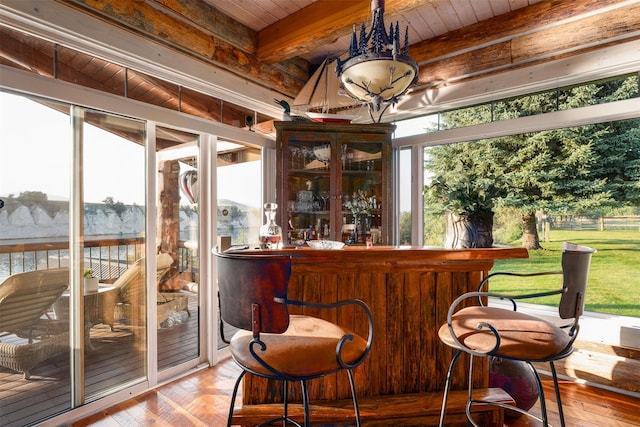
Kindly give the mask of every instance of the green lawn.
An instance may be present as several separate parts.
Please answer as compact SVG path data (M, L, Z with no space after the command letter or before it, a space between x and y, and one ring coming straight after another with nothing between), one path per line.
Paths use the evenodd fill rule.
M561 246L563 241L590 246L598 251L592 257L586 300L586 310L627 316L640 317L640 232L636 230L588 231L551 230L551 241L541 243L545 250L529 251L529 259L517 260L501 260L496 262L492 272L502 271L527 272L560 270ZM516 293L544 291L559 288L560 276L543 276L520 281L516 278L500 277L491 280L490 290L494 292ZM557 305L557 296L526 301L540 304ZM516 247L520 242L516 241L511 244Z

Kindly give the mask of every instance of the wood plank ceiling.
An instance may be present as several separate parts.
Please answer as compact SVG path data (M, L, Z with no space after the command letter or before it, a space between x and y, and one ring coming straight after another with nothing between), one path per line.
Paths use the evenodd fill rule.
M291 98L296 96L318 64L327 56L339 56L347 50L349 37L354 24L369 23L371 16L371 0L333 0L111 0L107 2L96 0L55 0L60 3L70 6L221 68ZM565 57L613 44L640 38L640 0L386 0L385 5L385 22L397 22L409 28L410 54L420 66L419 79L413 93Z

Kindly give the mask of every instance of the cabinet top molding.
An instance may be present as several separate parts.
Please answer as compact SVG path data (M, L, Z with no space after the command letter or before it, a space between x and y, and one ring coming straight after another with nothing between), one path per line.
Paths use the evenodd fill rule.
M362 132L369 133L379 133L390 134L394 132L396 128L395 125L388 123L377 123L357 124L347 123L325 122L301 122L279 121L274 121L274 127L279 131L311 131L343 133L358 133Z

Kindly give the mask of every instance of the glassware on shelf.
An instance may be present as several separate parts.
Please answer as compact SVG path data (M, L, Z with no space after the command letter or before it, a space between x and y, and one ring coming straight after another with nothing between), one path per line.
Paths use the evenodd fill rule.
M275 218L278 205L275 203L266 203L264 206L264 210L266 218L266 223L260 227L259 233L260 247L262 249L282 249L282 228L276 223Z
M325 145L316 146L312 148L315 158L323 164L323 168L326 169L328 168L328 164L330 160L331 156L331 149L329 144L323 144Z
M319 195L323 203L322 208L323 211L325 211L329 210L330 205L329 204L330 196L330 192L328 191L320 191Z
M389 180L392 168L392 156L391 137L394 125L379 124L375 126L360 124L341 125L329 124L274 122L277 133L276 148L281 167L277 174L277 199L272 201L279 203L279 223L283 231L283 246L307 246L306 241L315 239L347 242L364 245L368 237L374 245L389 244L393 210L387 201L391 200L392 184Z

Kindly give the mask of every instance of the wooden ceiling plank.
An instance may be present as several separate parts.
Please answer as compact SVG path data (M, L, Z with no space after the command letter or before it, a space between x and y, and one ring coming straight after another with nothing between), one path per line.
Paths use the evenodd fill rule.
M512 50L514 63L524 62L531 58L536 59L567 51L571 51L581 47L599 43L605 43L609 40L617 40L623 38L630 38L640 34L640 4L626 6L624 9L616 9L563 25L559 28L555 27L519 37L513 40Z
M511 11L510 5L508 0L490 0L491 6L494 16L507 13Z
M409 26L418 36L418 40L430 39L436 37L437 33L435 33L431 27L427 22L425 16L420 12L422 11L417 11L412 21L410 22L407 21Z
M205 2L195 2L191 0L153 0L150 4L157 4L159 8L165 11L171 11L176 19L183 19L190 23L197 26L247 52L255 54L257 49L257 32L256 32L232 19L214 7Z
M440 17L447 27L447 31L454 31L458 29L463 27L463 24L458 15L458 14L453 5L452 2L441 2L435 9Z
M447 26L441 18L432 4L429 4L425 6L424 12L420 13L426 24L431 30L435 34L443 34L447 32ZM411 56L414 56L413 48L410 47Z
M473 25L479 21L474 11L472 4L469 0L451 0L451 4L456 14L460 20L463 26Z
M334 41L343 36L350 34L354 25L359 27L360 23L369 24L371 17L371 0L353 0L348 2L336 0L324 0L315 2L260 31L258 35L258 58L262 61L273 63L308 53L315 47L325 44L329 41ZM424 5L424 0L386 0L385 5L385 16L391 17L390 22L394 21L404 12Z
M243 76L247 79L274 89L290 96L295 96L308 78L308 74L295 75L290 72L300 69L294 66L287 68L280 63L276 66L259 61L255 56L242 50L227 42L188 24L186 20L178 20L173 16L143 2L132 2L128 0L112 0L105 2L98 0L56 0L62 3L83 10L115 24L141 34L206 62L215 64Z
M0 36L2 41L0 44L0 55L6 63L18 65L22 68L46 77L53 77L53 49L43 49L42 43L36 47L22 43L18 38L20 33L4 28L0 28Z
M318 41L330 37L337 38L349 33L354 23L365 22L369 13L369 0L358 0L347 2L335 0L318 1L262 30L258 34L258 59L270 63L278 62L289 57L299 56L304 52L308 52L311 46L316 46Z
M477 19L477 21L481 21L492 18L494 16L490 5L489 0L474 0L470 2L470 3L473 10Z
M528 0L509 0L510 7L512 11L521 8L528 6L529 4Z
M511 46L510 41L506 41L478 49L460 54L450 58L445 58L429 65L421 68L419 72L418 87L436 87L446 83L454 82L462 79L487 73L491 71L501 70L512 65Z

